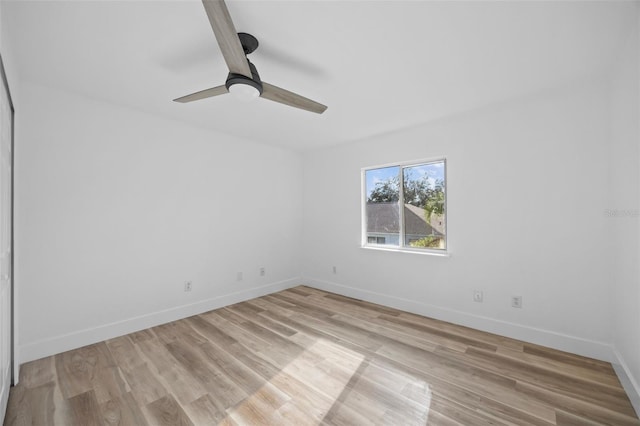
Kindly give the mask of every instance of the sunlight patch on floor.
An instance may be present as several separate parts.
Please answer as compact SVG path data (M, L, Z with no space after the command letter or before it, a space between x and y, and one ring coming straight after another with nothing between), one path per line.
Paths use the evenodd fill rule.
M427 421L431 397L430 386L423 381L399 372L377 365L358 352L342 347L338 344L324 339L314 339L301 334L294 338L306 349L302 352L256 392L228 411L228 419L238 424L284 424L309 425L332 420L357 424L384 423L423 424ZM399 409L405 414L403 418L389 417Z

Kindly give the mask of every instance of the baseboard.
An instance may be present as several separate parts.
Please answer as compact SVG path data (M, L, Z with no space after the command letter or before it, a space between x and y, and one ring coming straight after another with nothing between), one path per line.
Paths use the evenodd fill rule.
M613 362L615 358L610 344L586 339L546 330L468 313L416 301L370 291L322 280L305 277L304 281L305 285L326 291L379 304L417 314L492 333L584 356L609 362Z
M635 410L637 415L640 417L640 385L629 369L627 364L624 359L615 346L613 346L613 352L616 360L612 361L613 367Z
M262 296L290 288L301 284L301 278L294 278L216 297L189 304L132 318L45 339L20 346L20 364L116 337L198 314Z
M17 344L14 348L13 357L13 366L12 385L16 386L19 382L19 379L20 365L18 361L20 358L19 346L18 348ZM14 336L18 335L17 334L14 330Z

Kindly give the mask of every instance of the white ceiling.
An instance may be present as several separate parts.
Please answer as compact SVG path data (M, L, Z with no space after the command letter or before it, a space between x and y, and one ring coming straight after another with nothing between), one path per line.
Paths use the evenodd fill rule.
M173 103L171 99L224 83L227 71L200 1L4 1L3 18L22 79L64 89L261 142L301 150L348 141L432 120L492 103L607 72L634 20L633 2L595 1L532 2L322 1L227 1L237 31L249 32L258 38L261 46L250 56L263 80L327 104L329 108L322 116L260 99L246 104L228 95L187 104Z

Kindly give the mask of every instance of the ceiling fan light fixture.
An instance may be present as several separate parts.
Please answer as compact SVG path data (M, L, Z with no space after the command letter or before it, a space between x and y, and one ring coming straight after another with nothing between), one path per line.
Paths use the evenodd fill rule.
M238 99L244 101L249 101L258 97L262 94L263 88L259 75L255 66L251 62L247 60L247 63L251 71L251 78L244 75L229 72L225 85L228 91Z
M250 101L259 97L261 92L258 88L253 85L248 84L244 82L236 82L229 85L228 88L229 91L233 96L242 101Z

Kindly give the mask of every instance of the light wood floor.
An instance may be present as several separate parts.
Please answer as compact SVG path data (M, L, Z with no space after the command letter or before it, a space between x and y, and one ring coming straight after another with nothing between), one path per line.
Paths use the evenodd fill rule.
M609 364L304 287L299 287L22 365L20 385L12 389L5 425L188 425L195 424L304 425L321 424L362 425L370 424L421 425L640 425L628 399Z

